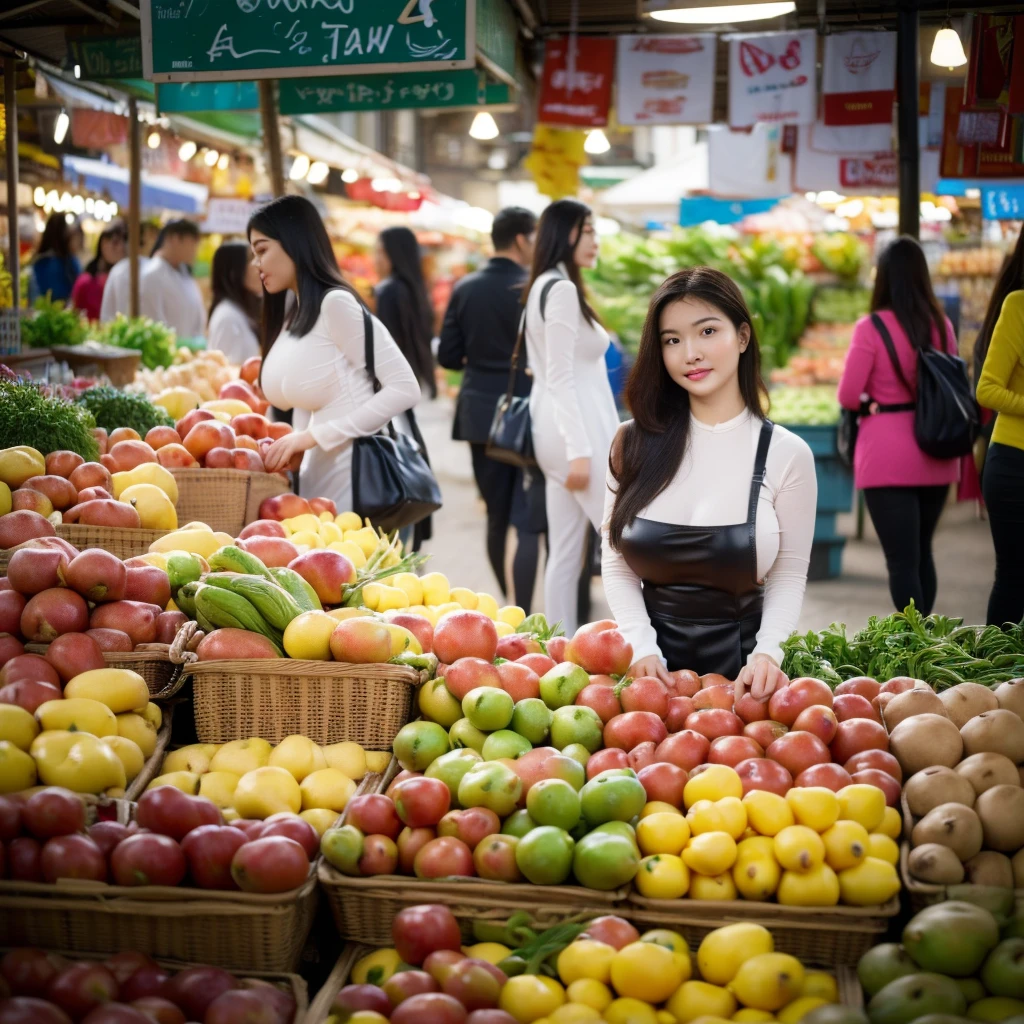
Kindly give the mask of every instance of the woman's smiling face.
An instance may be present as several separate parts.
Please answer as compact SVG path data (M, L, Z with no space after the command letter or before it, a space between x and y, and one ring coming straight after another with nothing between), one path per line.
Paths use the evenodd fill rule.
M662 312L659 325L664 365L673 381L693 396L706 398L726 385L737 381L740 356L750 343L750 325L742 324L738 329L723 311L699 299L686 298L668 304Z

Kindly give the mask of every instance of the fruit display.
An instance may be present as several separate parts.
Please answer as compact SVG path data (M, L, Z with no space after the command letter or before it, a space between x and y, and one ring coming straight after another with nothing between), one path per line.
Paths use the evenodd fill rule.
M156 426L173 426L174 421L166 411L149 400L146 396L107 386L99 386L86 389L77 400L92 414L97 426L110 433L119 427L130 427L142 438Z
M848 638L845 625L835 623L823 630L793 635L783 643L783 670L790 676L809 675L823 680L834 687L845 679L866 676L879 680L906 676L923 680L939 691L966 681L992 686L1024 675L1024 624L1002 627L964 625L962 619L938 615L924 616L912 606L885 617L870 617L868 625Z
M830 386L811 386L805 387L785 386L772 389L770 396L771 400L770 415L774 421L785 426L831 426L838 423L840 416L840 409L836 396L835 388Z
M170 785L187 794L202 796L216 805L227 822L239 819L266 820L276 814L295 814L313 826L320 836L335 823L367 774L383 773L390 761L390 752L366 751L353 741L321 746L301 735L286 736L277 746L255 737L219 744L198 743L172 750L165 756L158 776L148 785L150 790Z
M85 805L79 796L65 788L51 787L35 791L26 798L0 797L9 876L12 881L53 883L70 878L125 887L180 886L259 893L284 893L304 885L318 851L319 835L313 825L289 811L274 812L263 820L239 818L227 824L217 805L205 797L190 795L170 784L146 790L135 806L132 820L98 820L86 826Z
M20 379L4 366L0 375L0 448L7 449L22 444L47 453L56 450L71 450L86 460L98 460L99 450L93 431L96 422L84 406L59 395L49 393L47 388L34 382ZM0 472L0 478L7 486L5 473Z
M175 351L172 364L162 367L138 371L133 384L152 397L157 403L166 407L174 419L178 419L197 404L176 405L170 404L180 400L173 395L186 391L196 394L200 403L217 399L221 388L240 376L238 368L231 366L222 352L212 349L195 352L183 346ZM258 362L256 373L252 373L247 369L242 372L241 379L254 383L258 378ZM246 366L251 368L251 361L247 361Z
M709 933L693 955L681 935L665 928L640 934L628 921L608 915L585 924L565 924L540 933L513 949L491 941L463 948L457 921L443 905L417 905L399 912L392 927L393 948L376 951L354 963L346 983L333 997L328 1024L429 1021L438 1024L554 1024L591 1021L630 1024L779 1020L783 1022L814 1021L815 1010L839 1003L839 987L832 973L807 969L799 959L775 951L771 932L757 924L731 924Z
M70 1024L73 1020L93 1024L168 1024L187 1020L202 1024L236 1024L241 1021L259 1021L263 1024L299 1024L295 994L287 984L262 977L240 977L215 966L167 966L137 951L120 951L102 960L70 960L60 954L32 948L8 950L0 961L0 1020L7 1024Z
M952 900L926 908L911 919L903 930L901 943L887 943L873 947L859 961L857 972L867 1000L866 1014L849 1020L877 1024L909 1024L914 1021L1013 1021L1024 1019L1024 918L1022 908L1012 909L1012 899L999 899L998 913L972 902Z

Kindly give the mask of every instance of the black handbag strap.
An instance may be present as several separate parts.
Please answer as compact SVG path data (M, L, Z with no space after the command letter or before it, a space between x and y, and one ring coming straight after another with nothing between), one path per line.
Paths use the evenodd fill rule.
M515 382L519 367L519 359L522 354L525 342L527 309L524 305L519 324L516 342L511 356L509 380L504 403L507 407L514 395ZM546 281L542 288L539 303L541 317L544 321L547 298L553 286L560 281L567 280L563 275L559 274Z
M382 390L382 385L376 375L375 368L375 354L373 320L369 311L364 305L362 309L364 332L364 357L366 371L372 383L374 394ZM397 435L393 424L389 419L387 426L387 432L393 439ZM419 433L415 425L414 415L411 409L406 412L414 426L414 432Z
M882 340L897 375L912 396L916 390L911 386L906 377L901 364L891 335L883 320L877 313L872 313L871 318L872 323ZM870 411L874 413L879 413L913 411L917 408L915 402L886 405L869 403Z

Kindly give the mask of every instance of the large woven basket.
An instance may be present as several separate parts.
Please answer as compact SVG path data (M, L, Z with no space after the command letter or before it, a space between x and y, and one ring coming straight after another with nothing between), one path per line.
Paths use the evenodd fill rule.
M741 900L721 901L647 899L633 890L619 913L642 929L669 928L680 932L694 949L708 933L723 925L738 922L755 922L769 929L774 937L776 951L792 954L805 962L831 967L854 964L888 929L890 919L899 913L900 904L898 896L881 906L864 908L839 906L826 908L784 906L774 903Z
M135 671L145 679L152 700L162 700L177 690L175 683L182 667L170 660L170 644L141 644L131 652L104 652L104 660L109 667ZM45 654L48 644L27 644L25 650L31 653Z
M282 475L231 469L174 469L173 473L178 487L177 516L180 524L196 521L205 523L215 532L225 532L236 538L246 524L258 518L259 505L265 498L287 493L291 487Z
M67 540L79 550L90 548L101 548L110 552L123 560L148 553L151 544L165 535L165 531L71 524L61 524L55 528L57 535ZM11 555L16 548L0 549L0 573L5 573Z

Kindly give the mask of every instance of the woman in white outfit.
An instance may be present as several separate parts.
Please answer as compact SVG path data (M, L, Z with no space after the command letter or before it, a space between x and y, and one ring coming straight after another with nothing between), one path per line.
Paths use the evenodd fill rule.
M386 329L376 318L372 318L376 376L382 387L376 393L365 367L363 304L339 271L326 230L312 203L299 196L283 196L256 211L249 222L248 237L264 289L262 339L264 355L260 380L267 398L281 410L295 409L295 430L270 446L263 456L268 472L294 468L301 456L300 489L304 496L325 496L335 501L339 511L352 509L352 440L378 432L393 418L415 406L421 394L413 371ZM286 317L286 295L290 291L296 299Z
M526 298L526 345L533 382L529 403L536 460L545 477L548 532L544 611L551 623L560 622L568 636L578 627L578 583L590 525L599 530L603 515L604 475L610 446L619 422L604 359L610 339L586 299L579 268L594 266L599 250L590 208L572 199L553 202L542 214L538 227L532 274Z
M251 251L247 244L240 242L225 242L217 250L212 261L211 276L212 299L207 331L209 348L223 352L231 363L239 365L251 357L261 355L258 334L261 311L262 286L258 271L251 259Z

